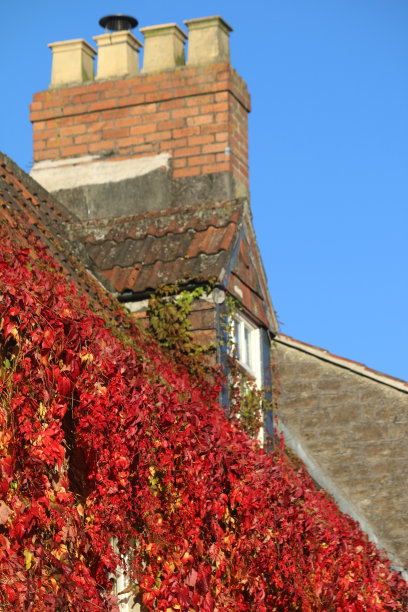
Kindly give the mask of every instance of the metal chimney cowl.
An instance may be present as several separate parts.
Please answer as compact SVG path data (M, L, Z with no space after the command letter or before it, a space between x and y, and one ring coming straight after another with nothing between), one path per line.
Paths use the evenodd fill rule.
M99 25L106 30L114 32L134 29L138 24L138 20L131 16L120 14L116 14L110 15L104 17L99 20Z

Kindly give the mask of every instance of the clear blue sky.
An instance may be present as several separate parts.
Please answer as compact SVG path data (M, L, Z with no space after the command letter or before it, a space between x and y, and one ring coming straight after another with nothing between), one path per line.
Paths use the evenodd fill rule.
M408 0L333 0L175 1L136 2L130 1L54 0L2 2L0 128L0 148L29 172L32 161L32 134L27 112L33 93L49 87L52 57L46 43L81 37L93 44L92 37L102 32L97 21L106 14L119 12L135 16L143 26L176 21L181 27L185 19L221 14L234 29L231 38L232 64L247 82L252 99L249 134L250 144L250 177L254 222L269 282L271 296L284 333L400 378L408 379L408 284L407 277L408 165Z

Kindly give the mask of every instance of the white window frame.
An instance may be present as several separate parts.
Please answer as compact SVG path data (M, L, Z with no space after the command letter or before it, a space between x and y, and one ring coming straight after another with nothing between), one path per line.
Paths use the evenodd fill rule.
M136 600L132 591L122 593L131 585L127 574L125 568L127 564L127 555L123 558L124 565L117 567L116 572L112 577L114 578L113 592L118 598L118 607L120 612L141 612L141 606ZM116 553L118 553L117 540L112 538L111 542Z
M234 314L230 319L230 335L231 349L230 353L237 361L239 365L254 381L258 389L262 389L264 384L261 342L262 341L260 328L254 325L249 319L240 312ZM260 444L264 444L264 428L263 424L260 428L257 438ZM247 363L246 352L249 349L251 356L250 363ZM247 332L247 338L249 342L245 342L245 332ZM243 358L239 358L243 353Z
M250 376L254 379L258 387L261 388L263 383L261 349L261 338L260 329L251 322L241 313L235 313L232 318L231 323L231 339L237 361L242 368L247 371Z
M114 588L115 595L117 595L119 600L118 605L120 612L140 612L141 610L140 604L136 602L132 592L124 593L122 592L128 588L130 584L128 577L123 568L118 568L116 575L116 578Z

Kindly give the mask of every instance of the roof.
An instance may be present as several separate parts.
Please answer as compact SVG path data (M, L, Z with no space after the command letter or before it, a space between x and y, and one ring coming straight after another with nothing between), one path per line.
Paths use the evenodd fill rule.
M75 257L74 249L66 236L66 225L72 218L72 214L33 179L22 170L9 158L4 154L0 152L0 222L6 223L16 242L24 248L29 247L29 232L34 233L46 247L49 253L57 260L68 280L74 280L78 287L94 302L107 304L107 296L102 287L96 270L90 270ZM30 256L35 257L35 252L31 251Z
M302 342L284 334L280 333L274 338L277 342L302 351L309 354L338 366L349 370L359 375L367 377L404 392L408 394L408 382L377 371L368 367L364 364L333 354L322 348Z
M89 297L99 302L106 299L101 284L113 295L132 293L132 299L155 290L160 285L183 280L187 282L215 280L232 292L240 285L238 297L248 312L270 329L276 329L274 313L267 287L266 278L253 229L248 205L245 198L143 213L128 217L117 217L81 221L5 155L0 153L0 218L5 219L11 229L17 226L17 220L25 216L27 224L39 237L62 267L68 279L75 281ZM21 242L21 231L17 237Z
M80 242L92 262L110 282L118 293L131 292L136 294L154 290L161 284L170 284L182 279L191 280L215 277L219 279L226 268L239 234L243 211L243 200L234 200L141 213L133 216L97 219L72 223L69 227L71 238Z
M261 258L257 246L247 201L242 198L145 212L133 216L113 217L72 222L65 225L72 244L76 242L82 253L81 258L100 271L117 293L125 299L131 301L140 299L164 284L172 284L178 281L201 282L213 279L233 293L240 277L241 287L237 296L250 314L271 329L276 329L274 314L268 291Z

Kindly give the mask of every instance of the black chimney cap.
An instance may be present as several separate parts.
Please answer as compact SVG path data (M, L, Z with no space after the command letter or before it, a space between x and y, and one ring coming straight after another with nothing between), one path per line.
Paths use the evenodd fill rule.
M138 21L134 18L130 16L119 14L109 15L104 17L99 20L99 25L107 30L113 31L130 30L134 28L138 25Z

